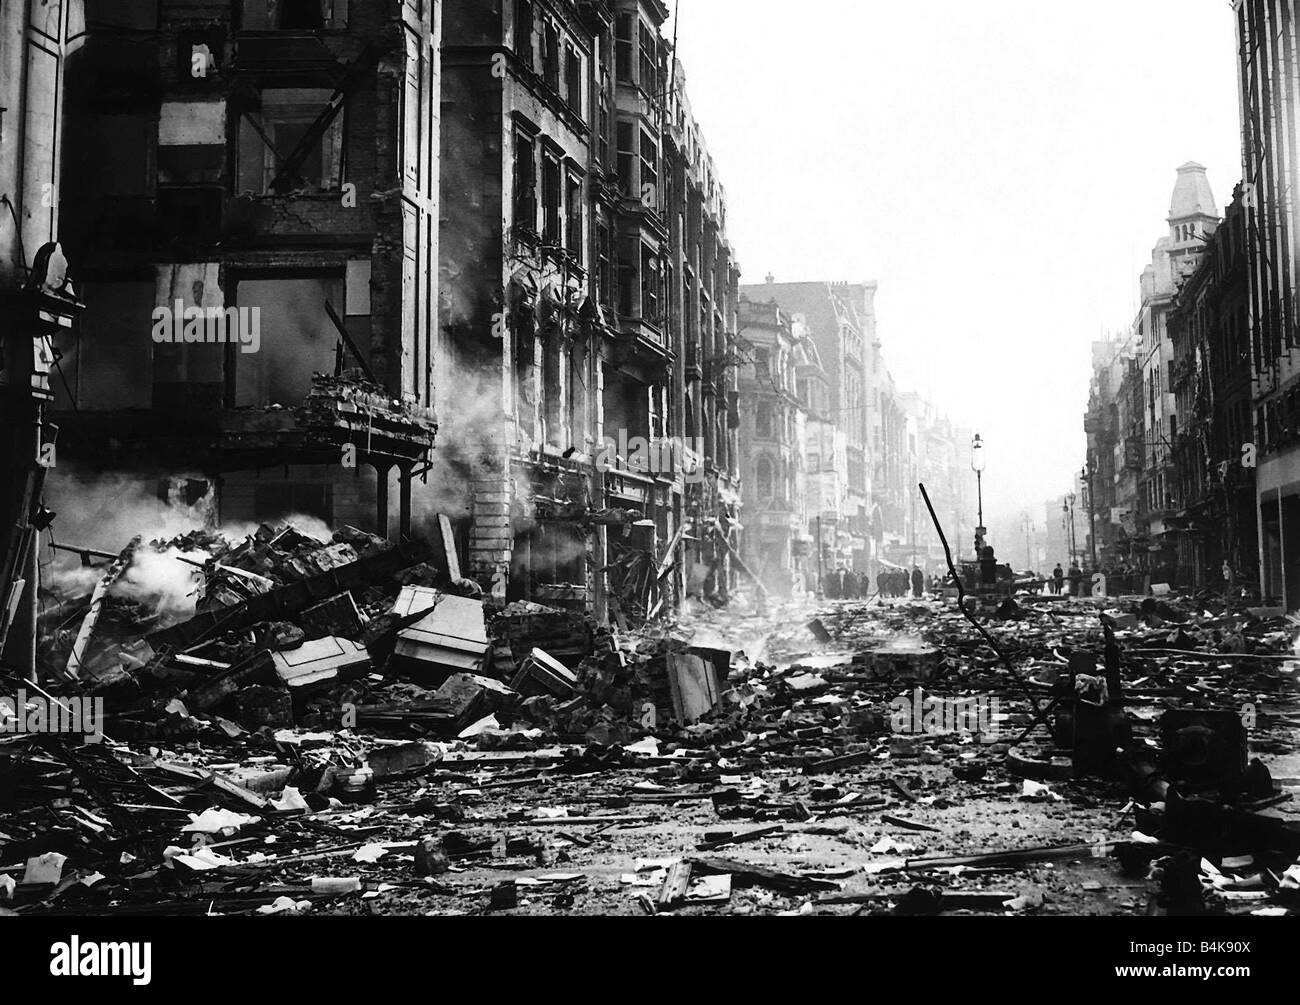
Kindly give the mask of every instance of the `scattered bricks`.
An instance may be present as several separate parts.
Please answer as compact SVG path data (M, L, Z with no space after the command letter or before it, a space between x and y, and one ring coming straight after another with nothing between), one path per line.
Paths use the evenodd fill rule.
M305 637L303 630L293 623L287 622L269 622L259 626L255 626L258 647L268 649L274 652L279 652L294 649L301 645Z
M889 752L892 759L914 759L920 756L924 750L925 742L925 737L895 734L889 738Z
M379 746L371 750L366 758L367 765L371 770L376 781L424 768L438 760L434 752L428 745L421 742L412 742L403 744Z
M295 718L291 693L287 687L279 686L251 685L239 691L235 697L238 722L247 729L255 731L263 726L291 726Z
M465 724L494 713L512 711L518 702L519 693L496 680L477 675L465 673L451 674L435 693L435 699L444 702L448 711L455 719L458 724Z
M523 662L512 683L513 687L521 693L530 695L538 693L547 692L561 698L567 698L572 695L577 685L577 676L557 660L539 648L533 648L530 654Z

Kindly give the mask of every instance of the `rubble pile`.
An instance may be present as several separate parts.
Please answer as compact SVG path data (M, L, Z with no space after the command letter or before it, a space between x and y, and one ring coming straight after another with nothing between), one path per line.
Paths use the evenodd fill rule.
M130 549L101 576L124 575L140 551L195 556L193 616L172 623L141 595L101 597L97 623L83 631L95 595L65 600L47 638L46 666L59 670L79 637L85 659L75 679L24 688L31 706L103 700L102 742L34 730L0 733L0 913L399 913L728 911L734 913L1293 913L1300 904L1300 828L1287 804L1298 779L1295 621L1202 598L1083 600L1030 597L981 611L996 651L949 599L829 604L825 610L713 611L628 632L571 612L474 595L425 544L390 544L349 529L321 542L290 527L264 527L235 545L208 533Z

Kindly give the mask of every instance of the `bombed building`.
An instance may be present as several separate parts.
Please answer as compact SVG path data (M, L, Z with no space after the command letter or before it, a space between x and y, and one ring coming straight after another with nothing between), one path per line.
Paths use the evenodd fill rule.
M331 525L354 524L396 538L430 511L427 473L436 430L433 403L438 202L439 10L437 3L248 0L207 4L167 3L88 3L83 44L66 59L59 235L87 308L78 337L54 346L61 357L52 410L60 426L59 463L51 479L56 495L75 496L78 484L111 475L209 523L252 521L305 513Z
M661 3L479 2L447 2L444 13L442 166L444 193L437 391L445 460L470 487L465 561L473 577L511 599L528 599L609 614L609 605L638 618L678 607L687 588L687 567L707 566L699 587L725 591L734 530L723 525L738 505L734 467L734 341L737 268L726 237L724 196L683 93L684 76L660 31L668 13Z

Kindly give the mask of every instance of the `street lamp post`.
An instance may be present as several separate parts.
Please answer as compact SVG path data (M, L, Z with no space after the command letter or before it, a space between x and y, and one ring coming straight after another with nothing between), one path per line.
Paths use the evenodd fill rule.
M1073 491L1066 495L1063 508L1068 515L1069 527L1068 544L1071 562L1076 561L1077 543L1074 515L1074 505L1077 497Z
M1095 518L1094 493L1094 476L1096 467L1094 457L1089 453L1087 463L1081 472L1082 479L1086 484L1087 499L1089 522L1089 549L1092 569L1096 572L1098 565L1097 560Z
M982 506L982 473L985 467L984 443L977 432L973 438L971 450L971 467L977 476L977 489L978 523L975 533L976 560L982 557L986 530L983 523Z
M1032 534L1035 529L1034 523L1029 514L1027 512L1022 514L1022 525L1026 538L1026 571L1034 571L1034 564L1031 551L1031 538Z

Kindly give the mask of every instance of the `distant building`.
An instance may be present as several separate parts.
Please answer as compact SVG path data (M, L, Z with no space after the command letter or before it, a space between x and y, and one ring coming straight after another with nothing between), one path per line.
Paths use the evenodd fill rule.
M779 283L771 276L765 284L741 286L741 294L754 303L776 303L794 319L806 325L825 370L828 386L828 407L845 439L845 495L835 550L847 552L846 566L875 577L871 540L882 541L883 525L873 512L872 479L873 449L870 436L873 389L872 362L876 338L874 301L877 285L872 282L860 284L816 282Z
M789 595L796 575L802 576L806 563L799 561L810 553L811 539L807 532L805 467L806 413L798 395L798 370L801 360L800 339L793 329L790 316L774 303L754 304L742 298L740 309L740 348L753 362L741 368L739 384L741 425L740 435L746 449L741 473L746 527L743 551L747 565L769 590L782 595Z
M1173 440L1174 462L1180 481L1175 492L1183 507L1166 519L1176 536L1178 577L1182 585L1198 588L1221 586L1223 564L1227 561L1233 581L1255 582L1258 575L1258 550L1252 422L1249 298L1246 263L1246 214L1239 185L1224 221L1209 240L1198 267L1180 288L1169 318L1169 330L1174 352L1172 384L1180 426Z

